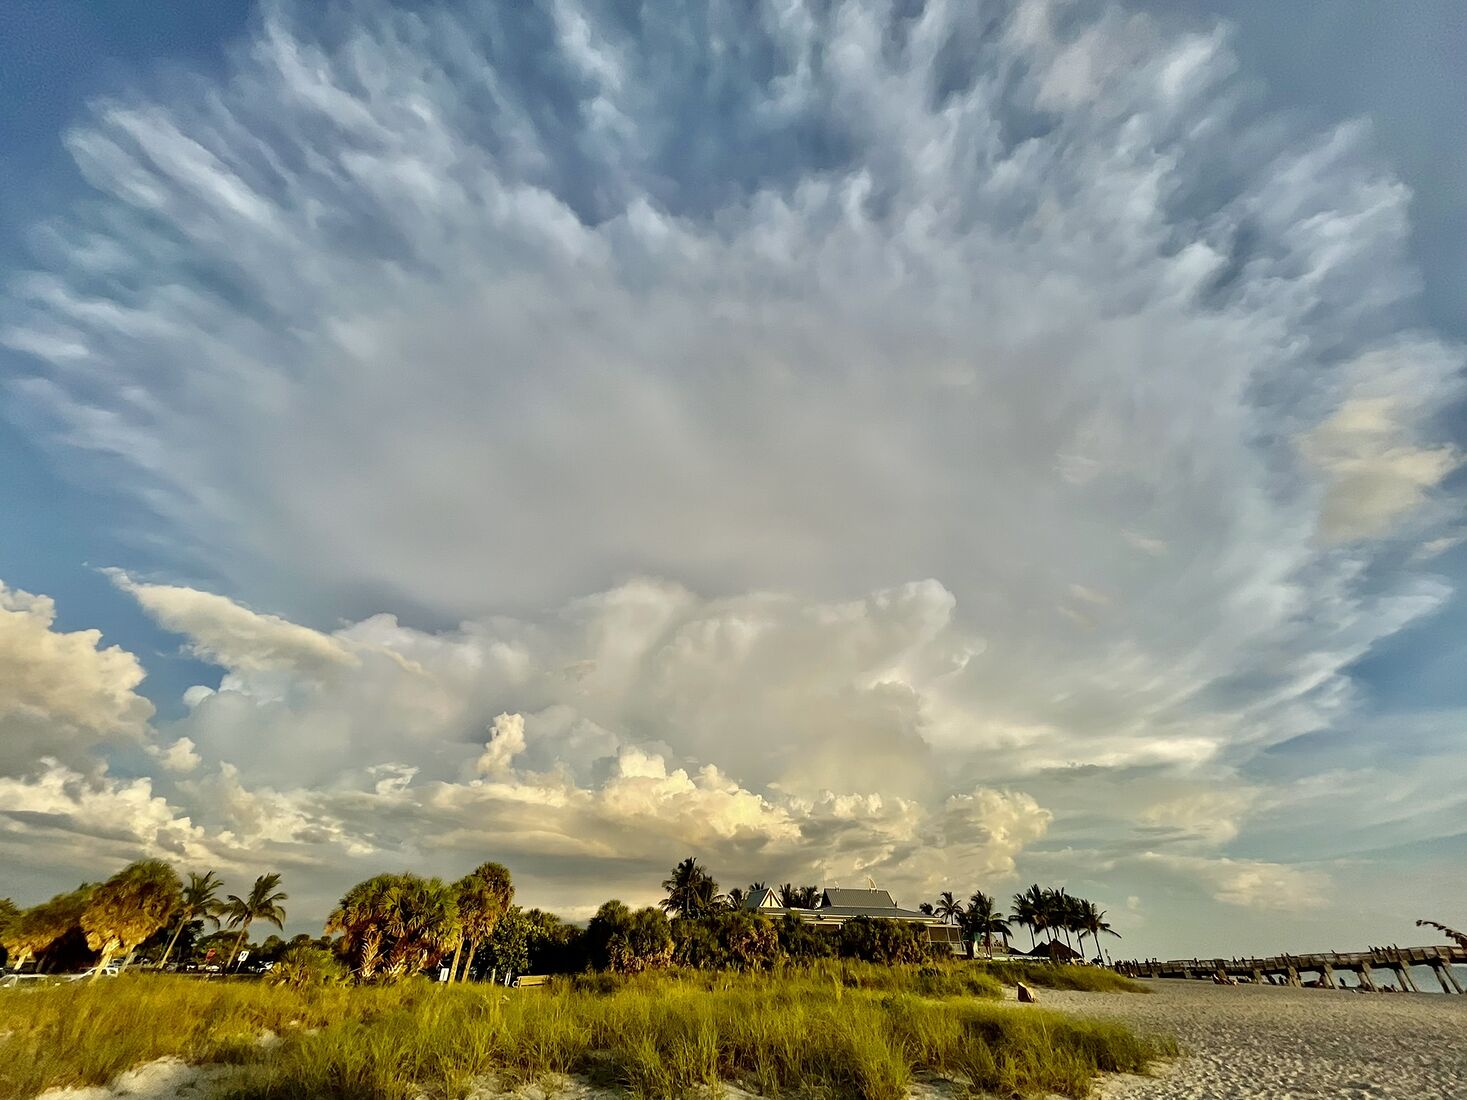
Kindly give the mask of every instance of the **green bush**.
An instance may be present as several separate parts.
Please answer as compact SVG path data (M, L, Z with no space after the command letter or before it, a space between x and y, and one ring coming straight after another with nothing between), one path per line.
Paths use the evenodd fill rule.
M287 948L266 976L267 984L299 989L323 986L344 980L349 976L346 967L328 951L314 946L300 945Z
M634 911L618 900L604 903L588 925L586 937L591 964L598 969L627 973L635 973L667 967L672 961L674 945L672 933L666 917L661 911L650 907Z
M883 918L859 916L845 922L839 930L839 952L844 957L873 963L902 964L918 963L933 957L934 952L922 928L905 922Z

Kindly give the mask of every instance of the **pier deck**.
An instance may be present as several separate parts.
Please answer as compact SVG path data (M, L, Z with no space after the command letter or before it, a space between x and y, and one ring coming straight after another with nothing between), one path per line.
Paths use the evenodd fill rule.
M1314 982L1327 988L1339 988L1336 973L1353 972L1363 988L1375 990L1381 987L1375 975L1378 970L1394 973L1397 989L1409 992L1420 992L1408 968L1417 965L1431 968L1444 993L1461 994L1465 991L1450 967L1467 964L1467 949L1454 945L1417 947L1378 947L1358 952L1327 952L1250 958L1167 960L1135 960L1115 963L1115 970L1128 977L1203 979L1245 977L1259 983L1271 982L1298 986L1304 984L1304 975L1315 975Z

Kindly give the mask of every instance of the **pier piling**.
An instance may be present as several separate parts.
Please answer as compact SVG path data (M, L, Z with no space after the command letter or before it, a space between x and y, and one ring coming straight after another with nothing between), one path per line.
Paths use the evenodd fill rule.
M1301 986L1301 973L1318 973L1320 988L1344 989L1335 972L1340 969L1357 974L1360 987L1371 991L1380 991L1373 972L1378 969L1393 971L1397 987L1404 992L1421 992L1410 973L1410 968L1417 965L1430 967L1444 992L1460 995L1464 993L1463 985L1452 971L1453 965L1467 965L1467 948L1455 945L1412 947L1376 947L1360 952L1327 952L1304 955L1283 955L1264 958L1195 959L1117 963L1115 968L1122 973L1136 977L1206 979L1226 981L1237 975L1249 975L1255 983Z

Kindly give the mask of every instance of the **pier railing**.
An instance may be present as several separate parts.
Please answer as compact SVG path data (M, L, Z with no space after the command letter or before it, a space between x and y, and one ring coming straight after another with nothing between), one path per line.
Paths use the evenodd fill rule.
M1429 966L1445 993L1463 994L1463 987L1451 969L1452 965L1467 965L1467 949L1450 945L1402 948L1393 945L1356 952L1329 952L1249 958L1170 960L1133 960L1114 964L1117 971L1131 977L1225 980L1245 977L1259 983L1269 982L1298 986L1304 984L1303 975L1317 975L1311 982L1327 988L1340 988L1335 975L1341 971L1355 974L1361 987L1375 991L1383 986L1376 979L1376 971L1394 972L1398 989L1405 992L1420 992L1409 970L1413 966Z

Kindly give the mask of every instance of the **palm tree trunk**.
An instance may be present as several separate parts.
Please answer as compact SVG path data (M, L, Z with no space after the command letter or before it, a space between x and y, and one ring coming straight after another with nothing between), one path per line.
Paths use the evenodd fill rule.
M119 968L119 975L124 972L134 959L136 952L135 945L129 952Z
M449 970L448 979L448 984L453 984L457 975L459 962L463 944L461 937L455 949L455 950Z
M476 954L479 941L477 936L469 941L470 945L464 962L461 980L466 981L470 980L470 975L474 959Z
M230 959L226 961L226 971L232 966L237 968L238 964L237 960L239 952L247 934L250 922L247 918L244 922L231 954Z
M157 965L157 969L161 970L165 966L184 927L187 922L187 918L181 920L173 935L165 948L165 952Z
M108 946L103 948L89 980L94 983L99 977L110 960L113 950Z

